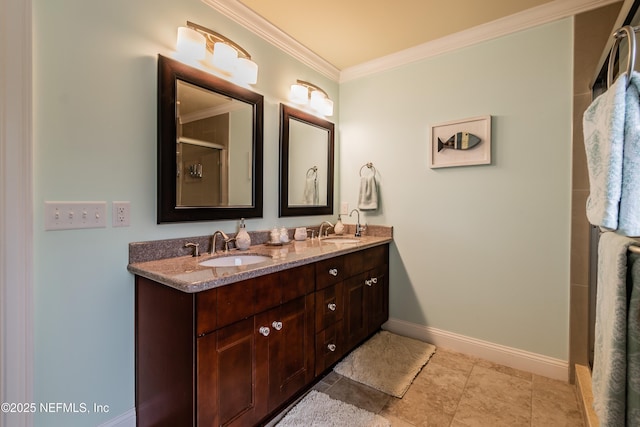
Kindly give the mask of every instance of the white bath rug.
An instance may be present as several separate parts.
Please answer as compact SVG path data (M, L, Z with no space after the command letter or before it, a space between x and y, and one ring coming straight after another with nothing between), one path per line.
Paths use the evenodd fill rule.
M334 372L393 396L400 398L404 395L416 376L435 352L436 348L434 345L410 338L405 337L386 331L381 331L349 354L346 358L334 367Z
M373 413L344 402L330 398L327 394L312 390L293 408L284 417L275 427L390 427L391 425L387 419Z

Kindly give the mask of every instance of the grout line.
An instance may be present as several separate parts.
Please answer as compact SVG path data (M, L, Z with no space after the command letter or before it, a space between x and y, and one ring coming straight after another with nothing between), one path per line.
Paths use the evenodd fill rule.
M453 416L450 421L449 426L451 426L452 425L458 411L459 407L459 405L463 397L468 384L472 373L478 362L474 362L472 367L467 375L466 380L459 398L456 404L455 410L453 412Z

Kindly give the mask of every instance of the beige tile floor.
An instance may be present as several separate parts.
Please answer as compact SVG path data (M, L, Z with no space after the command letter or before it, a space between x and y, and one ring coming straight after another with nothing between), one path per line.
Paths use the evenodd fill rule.
M517 370L448 350L438 348L435 354L416 378L402 399L395 398L332 372L325 377L315 386L315 390L321 391L332 397L381 415L388 419L393 427L430 426L473 427L525 426L540 427L573 426L584 427L573 385Z

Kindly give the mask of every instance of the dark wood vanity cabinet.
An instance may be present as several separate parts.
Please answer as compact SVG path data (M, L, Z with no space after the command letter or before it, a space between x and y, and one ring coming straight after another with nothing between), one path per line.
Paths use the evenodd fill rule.
M316 371L318 375L330 367L379 328L388 318L388 245L383 245L316 263Z
M170 426L181 425L214 426L252 426L260 423L289 401L358 344L381 326L388 317L388 244L196 293L186 293L136 275L136 409L138 426Z
M286 401L314 378L313 363L314 344L313 339L313 318L308 314L313 312L313 295L309 294L283 304L278 307L221 328L214 332L197 338L197 425L251 426L255 424Z

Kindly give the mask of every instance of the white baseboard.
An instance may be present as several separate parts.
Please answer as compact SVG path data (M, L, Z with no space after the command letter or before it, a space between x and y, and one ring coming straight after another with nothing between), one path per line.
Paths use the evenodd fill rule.
M136 415L135 408L131 408L131 409L123 414L104 423L98 427L136 427Z
M569 376L568 362L566 361L481 340L393 318L391 318L383 325L383 329L397 334L421 340L441 347L487 360L496 363L547 377L568 382Z

